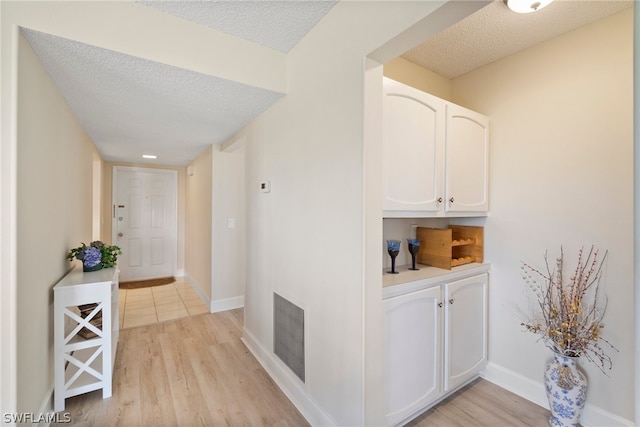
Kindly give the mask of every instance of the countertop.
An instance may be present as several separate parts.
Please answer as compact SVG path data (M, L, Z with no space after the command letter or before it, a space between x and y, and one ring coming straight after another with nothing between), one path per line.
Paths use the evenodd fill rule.
M409 270L410 265L395 266L399 274L390 274L386 272L391 268L383 269L383 297L386 298L429 287L443 282L483 273L488 271L490 267L490 263L471 263L454 267L450 270L442 269L430 266L418 264L415 266L420 269L416 271Z

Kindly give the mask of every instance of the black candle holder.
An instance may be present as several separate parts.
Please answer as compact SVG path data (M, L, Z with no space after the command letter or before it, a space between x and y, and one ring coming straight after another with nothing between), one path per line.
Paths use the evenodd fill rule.
M416 255L418 254L420 246L420 241L416 239L407 239L408 243L409 252L410 252L412 259L412 267L408 269L410 270L414 270L415 271L420 269L416 267Z
M393 274L398 274L398 273L395 269L395 260L398 254L399 254L401 242L400 240L387 240L387 246L388 252L391 258L391 270L386 273Z

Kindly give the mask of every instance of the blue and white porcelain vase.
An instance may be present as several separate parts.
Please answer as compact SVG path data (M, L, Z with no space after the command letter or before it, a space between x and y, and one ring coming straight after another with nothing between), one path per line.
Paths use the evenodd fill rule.
M544 377L544 381L551 412L549 423L551 427L577 427L579 424L580 417L585 404L587 388L587 381L584 375L577 370L578 357L571 357L558 354L554 354L554 359L547 365Z

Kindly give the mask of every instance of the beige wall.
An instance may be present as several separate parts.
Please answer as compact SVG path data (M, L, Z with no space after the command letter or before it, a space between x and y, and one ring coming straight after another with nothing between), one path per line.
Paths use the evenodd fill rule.
M209 147L189 165L194 175L186 174L186 242L187 240L185 274L201 291L209 300L214 311L222 310L242 305L245 291L246 229L245 224L245 149L243 140L237 143L233 140L225 147L214 145ZM228 227L231 219L234 223L234 228Z
M113 170L114 166L176 170L178 175L177 190L177 263L177 275L182 275L184 271L186 206L186 167L167 166L143 163L104 162L102 169L103 194L102 201L101 234L102 240L108 243L112 244L112 234L113 196L112 192L113 182Z
M219 146L212 146L213 173L212 190L212 232L212 257L211 261L212 275L211 296L215 306L217 300L221 308L225 308L224 301L232 302L236 298L236 305L241 304L245 293L246 248L245 244L246 236L245 203L246 194L245 185L245 154L244 139L225 149ZM234 228L229 228L229 219L235 223Z
M585 361L581 364L587 371L590 383L587 403L630 420L634 419L634 341L632 322L634 317L633 296L633 31L633 11L629 9L609 18L581 28L470 73L452 81L453 101L484 113L491 118L491 204L486 226L486 259L491 263L489 356L491 362L539 383L544 365L551 353L533 335L522 332L518 308L527 309L529 299L523 296L525 288L520 276L520 260L542 266L544 250L557 255L561 245L574 266L577 247L594 244L610 252L604 283L609 300L603 335L621 351L608 351L615 365L607 377Z
M199 288L202 294L211 300L212 269L211 265L212 255L212 176L213 172L212 147L209 147L189 165L193 168L193 175L186 174L185 197L186 214L185 231L185 239L187 243L185 250L185 275L190 278L191 282Z
M92 239L92 203L93 159L96 152L92 142L81 128L72 112L24 38L20 35L18 72L17 185L17 307L17 411L37 413L48 397L53 380L53 287L72 266L65 258L69 249Z
M451 80L436 73L421 67L408 61L401 57L398 57L384 64L383 72L385 76L441 98L447 100L451 101Z

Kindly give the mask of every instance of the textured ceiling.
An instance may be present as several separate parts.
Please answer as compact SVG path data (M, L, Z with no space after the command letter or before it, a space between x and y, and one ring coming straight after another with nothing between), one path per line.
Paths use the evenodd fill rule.
M23 28L23 33L104 158L109 161L142 162L141 155L146 153L157 154L159 158L146 164L186 165L209 145L222 143L281 98L284 94L160 63ZM537 13L521 15L509 11L501 0L496 1L402 56L408 60L440 74L452 78L590 22L603 18L632 5L634 1L557 0ZM287 1L239 1L139 1L151 13L159 9L174 16L286 53L301 40L337 2L333 1L309 0Z
M419 46L402 55L404 59L449 78L455 78L480 67L572 30L578 27L614 14L633 5L633 1L589 0L556 0L546 7L534 13L520 14L510 11L502 0L496 0L467 18L450 27Z
M23 33L51 77L106 161L140 162L143 153L158 155L158 164L186 165L209 145L223 142L281 98L283 94L147 60L31 30L23 29Z
M240 38L281 51L286 53L297 44L336 3L336 1L318 0L276 1L137 1L138 3L161 10L168 13Z
M279 100L285 94L140 58L67 39L23 28L23 34L106 161L139 162L170 165L187 165L209 145L222 143ZM137 2L179 17L282 52L287 52L301 40L337 2L333 1L151 1ZM145 153L158 155L158 160L144 160L140 157Z

